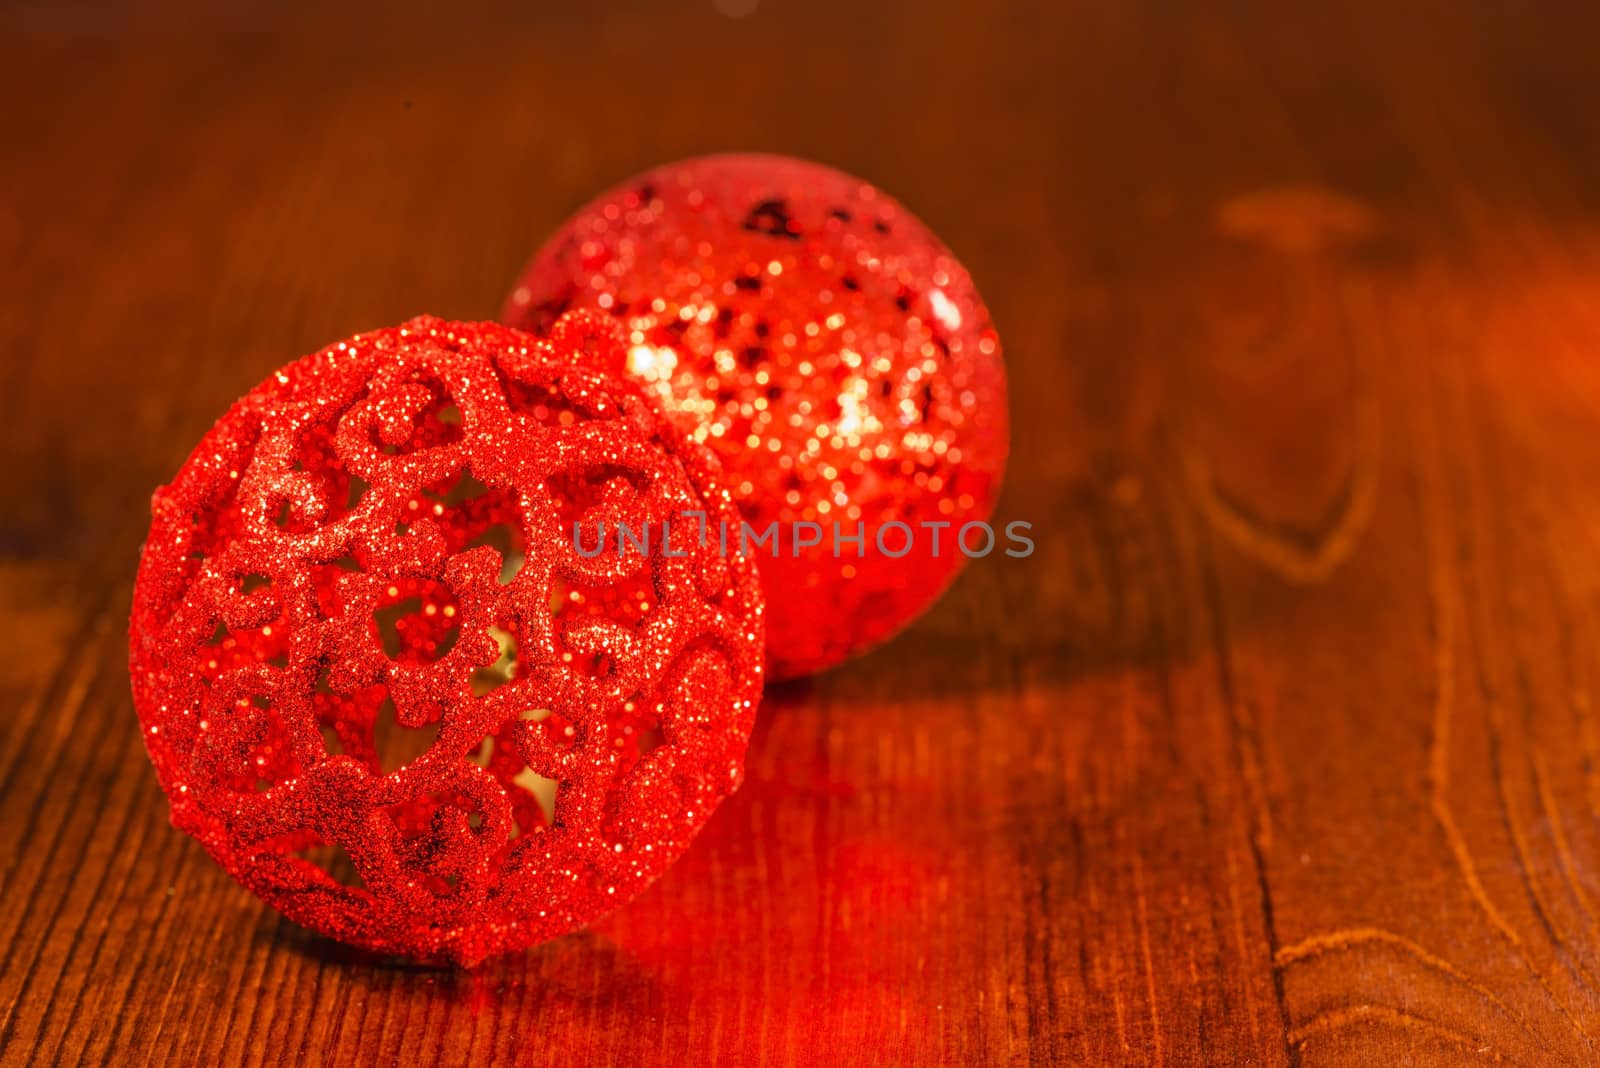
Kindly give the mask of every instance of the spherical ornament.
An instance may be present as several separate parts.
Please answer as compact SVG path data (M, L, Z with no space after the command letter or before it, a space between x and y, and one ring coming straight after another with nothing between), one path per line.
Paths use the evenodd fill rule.
M640 176L600 197L569 220L529 265L502 312L507 322L540 332L569 308L600 309L619 319L628 335L621 368L648 384L685 428L719 454L758 551L769 605L768 661L775 678L822 670L892 635L931 604L968 556L994 551L986 522L998 495L1008 443L1005 377L996 333L967 273L933 234L894 201L860 180L814 163L773 156L728 155L675 163ZM776 522L775 542L760 537Z
M685 511L734 514L711 455L675 429L635 386L581 365L622 344L610 323L580 314L558 323L545 341L493 324L458 324L427 318L357 337L290 364L232 406L153 501L154 518L135 587L130 640L134 703L176 826L196 837L231 875L293 920L339 940L379 952L467 963L568 932L627 900L662 872L736 784L761 687L762 603L751 561L695 542L640 552L592 552L603 526L659 527Z

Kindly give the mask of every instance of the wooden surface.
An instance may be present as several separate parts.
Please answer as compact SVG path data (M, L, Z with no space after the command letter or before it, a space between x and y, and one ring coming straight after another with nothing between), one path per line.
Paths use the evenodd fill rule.
M217 15L24 4L0 12L0 161L0 1059L6 1064L279 1061L745 1064L1580 1064L1600 1062L1600 89L1593 69L1600 24L1579 5L1042 3L1032 6L765 0L742 20L691 0L368 18L265 5ZM651 163L725 147L812 155L878 181L941 232L972 268L1000 324L1013 383L1015 454L999 518L1035 524L1036 556L976 563L930 616L877 655L768 696L744 787L667 879L599 927L470 974L370 966L277 920L169 826L128 696L124 623L149 497L227 403L278 364L337 337L423 312L486 318L535 244L591 193Z

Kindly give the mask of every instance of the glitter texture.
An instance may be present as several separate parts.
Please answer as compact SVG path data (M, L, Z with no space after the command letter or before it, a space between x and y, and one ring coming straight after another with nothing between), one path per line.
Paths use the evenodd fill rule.
M682 510L735 515L712 456L671 425L636 387L593 369L622 347L610 321L576 313L540 340L496 324L458 324L427 318L357 337L290 364L243 398L208 433L169 486L157 491L134 598L130 638L134 703L176 826L197 838L231 875L291 919L336 939L378 952L466 963L572 931L635 895L678 856L721 799L736 787L761 685L762 605L752 562L691 542L675 552L580 554L602 523L663 524Z
M827 531L820 545L795 554L786 535L777 559L762 550L762 574L768 599L768 660L774 677L794 677L826 668L892 635L927 607L949 583L965 558L953 540L963 524L988 519L999 490L1008 443L1005 378L996 333L967 273L936 237L894 201L860 180L819 165L778 156L717 156L668 165L626 183L579 211L534 259L508 300L502 317L514 325L542 332L569 307L604 310L624 324L628 344L617 367L648 383L687 431L719 453L736 499L753 528L816 521ZM917 527L913 550L898 558L878 550L875 532L894 520ZM866 552L832 537L835 522L848 536L864 525ZM905 540L898 532L888 539L892 554Z

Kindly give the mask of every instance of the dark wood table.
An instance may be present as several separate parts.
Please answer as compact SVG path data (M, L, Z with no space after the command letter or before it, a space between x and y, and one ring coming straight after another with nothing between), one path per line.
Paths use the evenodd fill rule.
M1123 1063L1578 1064L1600 1061L1600 24L1594 4L1151 2L1009 5L767 0L742 19L687 1L349 14L241 3L223 12L22 3L1 12L0 272L0 1058L5 1064L281 1061L744 1064ZM999 516L1035 524L1036 556L977 562L933 612L877 654L767 696L744 787L665 880L599 926L470 973L372 966L279 920L171 828L129 701L124 621L150 494L230 401L280 363L338 337L424 312L487 318L535 245L589 194L657 161L732 147L812 156L876 180L933 225L971 266L999 322L1013 385L1014 456Z

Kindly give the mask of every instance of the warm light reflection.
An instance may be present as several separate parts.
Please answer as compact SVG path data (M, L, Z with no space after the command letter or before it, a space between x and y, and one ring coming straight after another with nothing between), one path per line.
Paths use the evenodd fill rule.
M637 344L630 348L628 356L628 366L631 373L651 381L657 381L671 374L677 362L676 354L669 348L664 346L659 348L644 344Z
M928 296L934 315L946 329L953 332L959 330L963 321L960 311L956 304L950 300L940 288L935 287L928 290Z

